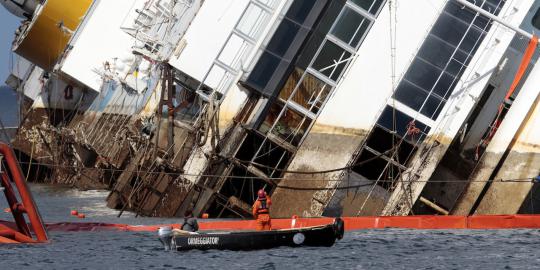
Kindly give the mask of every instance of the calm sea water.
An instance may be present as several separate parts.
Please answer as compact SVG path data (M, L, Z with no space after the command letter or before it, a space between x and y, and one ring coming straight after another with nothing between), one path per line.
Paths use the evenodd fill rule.
M540 230L442 230L422 231L389 229L350 232L332 248L284 248L248 252L212 251L164 252L154 233L112 232L96 232L72 233L50 232L51 244L29 245L0 245L0 269L302 269L307 270L318 269L540 269ZM85 221L95 221L138 224L152 224L178 221L169 219L135 218L131 213L116 219L117 212L106 208L104 202L107 192L89 191L83 192L40 185L33 185L32 190L46 222L69 221L81 221L69 216L70 209L76 209L88 215ZM8 214L0 213L0 219L8 218ZM0 206L5 207L2 200Z

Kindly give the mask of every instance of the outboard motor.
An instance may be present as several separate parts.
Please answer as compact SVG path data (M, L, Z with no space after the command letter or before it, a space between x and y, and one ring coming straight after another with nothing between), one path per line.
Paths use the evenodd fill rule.
M345 230L345 226L344 222L341 218L337 217L339 218L335 218L333 225L334 232L337 239L340 240L343 238Z
M164 227L160 227L158 231L159 239L162 244L163 244L164 248L166 251L171 250L171 244L173 236L172 227L168 226Z

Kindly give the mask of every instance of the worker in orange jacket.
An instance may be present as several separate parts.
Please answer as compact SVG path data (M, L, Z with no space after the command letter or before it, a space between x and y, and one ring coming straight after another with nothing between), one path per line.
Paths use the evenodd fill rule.
M271 230L271 222L270 213L271 199L262 188L258 192L258 197L252 208L253 215L256 220L256 229L261 231L264 230Z

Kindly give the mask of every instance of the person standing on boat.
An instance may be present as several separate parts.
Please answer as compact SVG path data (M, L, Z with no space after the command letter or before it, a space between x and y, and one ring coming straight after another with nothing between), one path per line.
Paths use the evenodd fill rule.
M271 230L271 224L270 211L271 201L270 196L267 195L264 189L260 189L257 194L257 199L254 204L252 209L253 215L256 220L257 225L256 229L261 231L264 230Z
M197 232L199 228L197 220L193 215L192 211L187 209L184 215L184 220L180 228L181 230L191 232Z

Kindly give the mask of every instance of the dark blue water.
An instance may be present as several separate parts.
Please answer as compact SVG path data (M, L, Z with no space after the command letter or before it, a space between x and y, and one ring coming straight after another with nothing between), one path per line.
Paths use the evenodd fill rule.
M319 269L540 269L540 232L536 230L441 230L423 231L388 229L350 232L332 248L283 248L268 250L247 252L213 251L165 252L153 233L116 232L50 233L52 240L50 244L30 245L0 245L0 269L301 269L306 270ZM174 222L174 220L136 219L131 213L119 219L115 217L118 212L107 209L104 204L105 192L88 191L82 192L65 189L55 189L45 186L31 186L45 221L79 221L69 215L69 210L76 209L84 213L89 217L84 221L99 221L138 224L149 224L165 222ZM1 213L0 219L7 218L7 214Z

